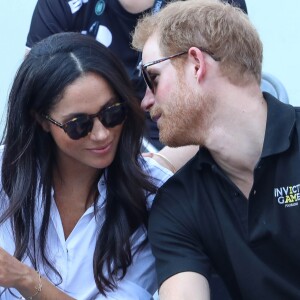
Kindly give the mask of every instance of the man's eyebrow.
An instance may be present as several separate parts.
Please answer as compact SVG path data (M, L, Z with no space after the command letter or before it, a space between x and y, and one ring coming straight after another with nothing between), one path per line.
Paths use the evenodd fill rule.
M159 67L155 65L151 65L147 67L147 72L150 73L154 73L160 71Z

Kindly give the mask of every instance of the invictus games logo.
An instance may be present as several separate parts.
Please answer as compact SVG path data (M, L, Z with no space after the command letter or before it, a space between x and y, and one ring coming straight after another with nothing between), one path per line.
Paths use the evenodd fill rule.
M276 188L274 190L274 195L279 205L282 205L287 208L288 207L298 206L300 201L300 184L297 185L284 187Z
M104 0L100 0L96 3L95 10L95 14L97 15L101 15L103 12L105 8L105 2Z

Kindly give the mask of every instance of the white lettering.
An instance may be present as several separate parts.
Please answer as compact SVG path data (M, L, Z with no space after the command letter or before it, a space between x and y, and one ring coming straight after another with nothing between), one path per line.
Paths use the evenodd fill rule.
M296 206L298 206L298 202L296 203L286 204L285 206L286 208Z
M284 204L285 202L285 198L283 197L278 197L278 203L280 204Z
M82 5L83 0L72 0L68 2L69 5L71 9L72 14L76 13L81 7Z
M282 188L278 189L280 188L275 188L274 191L275 197L282 196L283 195L282 190Z
M287 194L288 196L289 187L283 188L285 187L282 188L286 196Z

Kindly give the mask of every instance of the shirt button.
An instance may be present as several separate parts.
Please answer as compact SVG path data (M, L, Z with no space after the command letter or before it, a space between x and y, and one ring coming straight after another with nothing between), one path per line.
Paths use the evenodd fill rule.
M253 194L256 195L256 190L255 191L254 189Z

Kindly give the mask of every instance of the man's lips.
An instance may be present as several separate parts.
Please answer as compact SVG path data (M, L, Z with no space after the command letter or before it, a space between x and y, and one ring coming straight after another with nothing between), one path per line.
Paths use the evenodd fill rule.
M151 115L151 119L155 122L159 121L158 120L161 116L161 114L156 114L154 115L155 114Z

